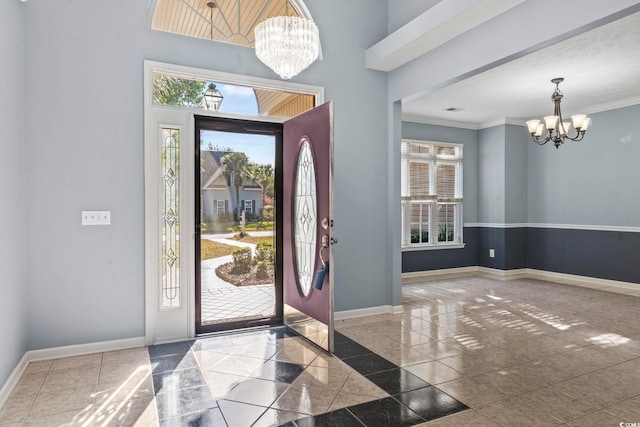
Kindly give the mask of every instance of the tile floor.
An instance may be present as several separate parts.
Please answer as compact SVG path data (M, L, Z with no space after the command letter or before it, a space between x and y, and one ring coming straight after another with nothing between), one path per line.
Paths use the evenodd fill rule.
M0 426L269 426L396 426L411 425L440 426L618 426L622 423L640 423L640 323L636 321L640 297L530 280L498 281L479 276L405 284L403 288L404 314L374 316L337 322L336 357L328 357L302 339L277 329L200 339L195 341L31 363L0 412Z

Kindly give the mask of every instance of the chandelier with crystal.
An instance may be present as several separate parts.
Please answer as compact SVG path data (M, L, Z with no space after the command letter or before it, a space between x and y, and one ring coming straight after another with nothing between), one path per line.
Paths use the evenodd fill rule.
M255 27L255 49L258 59L274 71L283 79L290 79L305 69L318 58L320 51L320 44L318 27L314 22L306 18L294 16L276 16L267 19Z
M543 118L544 124L539 120L530 120L526 122L528 129L535 143L543 145L552 140L557 148L567 140L578 141L582 140L590 124L591 119L584 114L571 115L572 122L564 121L561 112L560 104L564 94L559 90L559 85L565 78L555 78L550 81L556 85L556 87L551 97L554 104L554 114ZM570 129L572 124L575 132L574 136L570 136Z

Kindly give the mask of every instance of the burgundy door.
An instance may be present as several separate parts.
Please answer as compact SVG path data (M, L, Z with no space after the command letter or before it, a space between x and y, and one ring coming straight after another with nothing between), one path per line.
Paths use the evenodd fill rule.
M284 123L283 162L283 287L284 323L308 339L329 352L333 352L333 299L332 266L332 177L333 105L329 102L289 120Z

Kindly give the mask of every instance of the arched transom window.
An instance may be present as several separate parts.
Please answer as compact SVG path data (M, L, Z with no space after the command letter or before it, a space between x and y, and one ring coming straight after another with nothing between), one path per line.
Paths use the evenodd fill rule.
M275 16L300 16L311 19L308 12L300 0L156 0L155 8L151 25L153 29L250 47L254 47L254 29L256 25L268 18Z

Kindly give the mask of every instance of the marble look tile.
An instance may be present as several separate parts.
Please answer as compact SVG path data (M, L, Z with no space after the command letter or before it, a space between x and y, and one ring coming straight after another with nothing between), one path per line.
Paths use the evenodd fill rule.
M202 412L217 407L216 401L214 400L208 387L204 386L170 392L157 395L156 399L158 410L158 416L160 420L167 418L173 418L196 412Z
M444 392L435 387L431 386L395 395L394 398L399 401L421 417L426 420L430 420L442 417L468 409L466 405L460 402Z
M96 388L98 392L102 392L116 388L120 388L129 390L133 390L139 388L147 388L151 387L152 379L151 371L147 368L134 368L130 370L102 371Z
M18 381L15 386L10 395L16 397L25 396L34 396L38 394L44 382L47 372L46 371L42 372L34 372L27 374L23 374Z
M592 405L599 408L605 408L626 399L626 395L614 389L604 387L597 383L583 376L554 384L550 388L555 391L559 392Z
M305 370L294 382L295 385L304 385L315 388L324 388L330 390L340 390L343 386L350 375L352 371L348 368L342 367L336 369L332 368L326 368L314 366L308 366Z
M0 409L0 425L5 423L14 422L22 422L26 417L36 398L36 396L24 396L18 397L10 396L5 403Z
M53 360L45 360L41 361L29 362L22 375L26 375L38 373L47 373L50 369L53 363Z
M199 367L194 368L178 370L153 375L153 389L156 394L163 393L194 387L207 385L205 379Z
M288 345L281 349L273 356L271 360L279 361L297 364L305 366L309 365L316 357L320 350L308 348L300 346L294 346Z
M93 392L70 390L62 390L50 393L42 393L38 395L29 413L29 417L40 417L52 415L65 412L76 411L83 414L86 411L92 411L94 403L94 396Z
M371 374L366 376L367 379L375 384L388 394L393 395L426 387L431 385L402 368L397 368L390 370Z
M146 347L141 347L137 348L105 352L102 355L102 362L103 366L106 364L119 362L130 363L149 364L149 353Z
M640 422L640 396L636 396L635 398L629 399L608 407L604 410L607 412L615 415L629 422Z
M567 427L592 427L615 426L624 425L625 420L624 419L603 410L600 410L589 414L571 421L566 424Z
M193 353L189 351L189 353L165 356L152 359L150 362L153 374L159 374L165 372L182 369L194 368L198 367L198 363Z
M192 427L229 427L225 420L220 409L216 407L208 409L201 410L185 415L183 415L159 420L159 427L183 427L187 426Z
M229 427L242 427L251 426L263 415L267 408L234 401L223 400L218 401L219 407L226 422Z
M396 368L396 365L381 357L375 354L367 354L342 360L352 368L363 375L369 374Z
M95 353L97 354L92 354L80 356L70 357L54 360L51 367L51 371L56 371L72 369L77 370L83 368L92 368L99 367L102 362L102 353Z
M311 387L304 385L298 385L294 384L289 388L273 403L272 408L291 412L295 412L310 415L315 415L325 413L335 399L339 390L329 390L322 387Z
M213 396L217 399L221 399L232 389L241 382L247 378L247 377L210 371L204 371L203 373Z
M386 392L360 374L354 371L349 375L340 392L378 398L382 398L390 396Z
M279 426L293 421L298 419L305 418L306 415L298 413L292 412L282 411L274 409L267 409L260 417L251 427L266 427Z
M569 421L595 411L599 408L549 388L543 388L535 391L524 393L515 397L516 400L534 408L540 413L548 414L564 422Z
M458 413L417 425L416 427L501 427L500 425L494 422L477 411L469 410L458 412Z
M250 374L251 377L278 382L291 383L298 378L305 368L301 365L277 361L267 361Z
M433 361L409 366L405 368L406 370L432 385L434 385L454 380L459 378L463 375L454 369L447 366L437 361Z
M537 427L561 425L562 421L547 414L541 413L531 407L513 399L505 399L482 406L474 409L502 426Z
M296 425L299 427L332 427L336 426L347 427L362 427L361 423L350 411L343 409L342 409L311 417L304 418L296 421Z
M152 379L150 375L141 375L139 376L133 377L129 380L111 385L103 384L98 386L98 390L95 395L95 401L96 405L100 405L106 402L116 402L153 396L154 392Z
M376 353L393 363L399 366L408 366L414 364L430 361L432 360L430 357L409 347L400 345L401 346L396 345L396 347L377 350Z
M60 369L56 371L50 371L44 381L41 388L40 393L49 393L67 390L90 393L95 391L98 383L98 377L100 370L100 365L90 367L86 367L75 370L70 368L64 369Z
M486 385L507 395L514 395L526 392L540 387L539 385L533 384L528 380L520 376L513 372L506 370L498 370L470 377L475 381Z
M169 343L165 344L153 345L148 348L148 352L151 359L173 355L185 354L191 350L191 347L194 341L180 341L182 342Z
M93 411L91 407L84 410L76 410L46 415L39 417L30 417L25 420L24 427L43 427L47 426L66 427L82 427L93 426Z
M412 349L424 354L432 359L436 360L461 354L459 350L449 345L437 341L424 344L418 345L413 346Z
M96 405L93 416L94 422L94 427L111 427L142 426L158 424L158 418L155 399L152 395L147 397L133 399L117 402L107 405Z
M475 407L506 398L507 395L468 377L464 377L453 381L438 384L438 388L460 401L471 407Z
M245 379L227 393L224 397L225 400L238 402L267 407L271 405L289 386L289 384L259 379Z
M349 411L357 417L364 425L371 426L387 426L391 427L412 426L425 421L424 419L392 397L382 399L373 401L350 407Z
M380 397L367 396L358 394L352 394L341 390L337 395L328 410L332 411L356 405L379 399Z
M264 364L263 360L254 358L239 356L226 356L223 359L208 365L202 366L202 368L211 371L241 376L248 376L257 369Z

